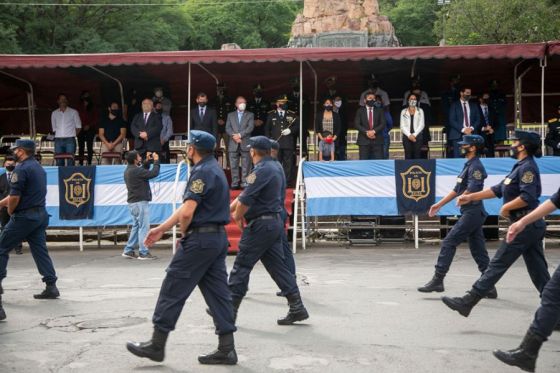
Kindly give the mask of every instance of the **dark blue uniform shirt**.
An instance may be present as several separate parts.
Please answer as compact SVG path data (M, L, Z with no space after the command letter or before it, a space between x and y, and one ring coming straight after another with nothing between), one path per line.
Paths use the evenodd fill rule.
M248 185L239 197L239 201L243 204L250 207L245 215L245 219L249 221L262 215L268 214L281 213L283 209L282 204L284 197L282 194L282 187L286 185L283 171L277 166L277 162L270 157L265 157L256 165L252 173L246 177L246 181Z
M277 167L281 172L282 176L281 199L282 207L281 217L284 224L288 214L286 209L285 204L286 186L287 184L284 172L281 164L278 160L274 159L274 162Z
M484 181L488 176L482 163L478 157L474 157L466 162L463 169L457 178L456 187L455 185L454 191L459 195L463 194L466 191L470 193L474 193L483 190L484 186ZM462 207L474 206L478 206L482 205L482 201L476 201Z
M550 199L552 203L556 206L556 208L560 209L560 187L559 190L555 193L552 195Z
M224 173L213 156L208 156L204 158L192 168L190 177L184 194L183 201L192 200L197 202L197 206L191 223L189 227L191 228L214 224L223 225L227 225L230 220L229 204L230 200L229 190L227 180Z
M30 157L22 162L18 162L11 179L11 186L10 195L15 196L19 196L20 200L14 212L21 211L37 207L45 207L46 203L47 183L47 177L45 171L35 158Z
M496 185L491 188L495 195L499 198L503 198L505 204L519 197L528 205L520 210L535 209L539 204L539 198L541 195L541 182L539 169L533 157L529 156L517 162L510 173L500 184ZM515 213L517 209L510 212Z

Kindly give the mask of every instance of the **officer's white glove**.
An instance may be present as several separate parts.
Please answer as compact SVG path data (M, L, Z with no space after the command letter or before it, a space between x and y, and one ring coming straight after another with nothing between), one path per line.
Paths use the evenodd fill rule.
M560 143L558 143L557 146L558 149L560 149Z
M289 129L285 129L280 133L284 136L290 135L291 134L291 130L288 128Z

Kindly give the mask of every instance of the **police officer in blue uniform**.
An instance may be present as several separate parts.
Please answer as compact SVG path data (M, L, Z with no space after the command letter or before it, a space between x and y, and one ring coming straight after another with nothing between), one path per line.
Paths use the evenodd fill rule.
M515 349L507 351L495 350L494 354L497 358L506 364L519 367L525 371L534 372L539 351L542 345L550 336L554 330L560 330L560 266L558 266L551 278L545 286L541 296L541 305L536 312L532 323L519 347ZM560 208L560 188L549 200L545 202L532 212L510 226L508 232L506 240L511 243L527 226L539 220Z
M46 288L42 293L34 295L34 299L54 299L59 297L59 291L56 286L57 276L46 245L46 231L49 221L49 216L45 208L46 204L47 183L46 172L34 157L35 151L35 141L19 139L12 148L17 164L12 176L9 196L0 201L0 206L6 207L11 216L10 220L0 235L0 320L6 319L6 315L2 305L1 298L3 291L1 283L6 276L9 252L20 243L25 240L29 243L31 253L43 280L46 284Z
M460 196L457 201L458 205L464 205L472 202L496 197L503 198L504 203L499 214L514 223L532 211L538 206L541 193L541 183L539 169L534 157L541 157L541 138L537 133L525 131L516 131L510 151L510 155L517 160L509 175L499 184L479 192ZM487 269L473 285L471 290L463 297L443 297L442 301L450 308L467 317L475 305L492 290L494 286L516 260L522 255L532 281L540 294L550 278L543 250L543 240L546 228L544 220L540 219L530 225L511 242L503 241L500 247L492 259Z
M282 247L282 232L284 228L282 217L282 188L285 184L285 180L276 161L271 158L271 142L264 135L250 138L250 153L255 166L253 171L247 178L248 185L241 195L232 202L231 209L235 222L243 231L238 253L229 277L229 286L231 290L235 317L240 304L248 289L249 276L255 264L260 260L277 285L286 296L289 306L289 311L286 317L277 321L278 325L290 325L295 322L307 319L309 315L303 304L295 278L286 265L284 253Z
M229 208L229 189L225 175L213 155L217 140L209 133L192 129L188 141L187 156L192 167L191 174L185 191L183 205L168 219L162 224L150 231L145 241L146 246L151 246L175 225L179 224L183 235L178 249L167 269L167 274L162 285L153 318L154 330L152 339L147 342L128 342L127 347L130 352L140 357L145 357L158 362L163 361L165 346L169 332L174 329L185 302L197 285L200 289L214 317L214 322L219 339L218 349L210 354L197 357L201 364L220 364L233 365L237 363L233 334L236 330L234 323L231 296L227 283L226 259L228 242L224 226L230 221Z
M489 257L485 245L485 239L482 227L487 215L482 202L474 201L461 207L461 216L443 241L433 278L424 286L417 289L421 292L444 292L444 278L449 270L458 246L468 238L469 248L480 272L484 274L489 262ZM463 140L458 143L461 148L461 152L467 159L463 169L458 176L455 188L439 202L431 206L429 213L430 218L435 216L442 207L460 195L474 193L482 191L484 187L484 181L487 177L487 173L478 156L484 150L484 138L479 135L464 135ZM490 298L497 298L497 291L493 289L486 295Z
M282 247L284 255L284 260L288 268L296 279L296 268L295 261L289 242L286 230L287 229L283 229L281 237L282 243ZM277 159L278 152L280 148L278 142L270 138L271 144L271 157L276 160L276 164L279 169L283 173L282 165L280 163ZM285 223L288 217L288 213L285 206L285 193L286 187L284 179L284 185L282 189L282 207L281 218L285 225ZM281 291L277 292L277 296L287 296Z

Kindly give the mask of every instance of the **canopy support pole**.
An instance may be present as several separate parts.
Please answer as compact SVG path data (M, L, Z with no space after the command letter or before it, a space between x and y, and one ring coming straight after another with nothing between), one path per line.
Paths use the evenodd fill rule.
M87 67L114 81L116 82L119 88L119 92L121 100L121 110L124 110L125 105L124 96L124 91L122 82L118 79L107 73L93 66L87 65Z
M303 61L300 61L299 84L300 87L299 92L300 92L299 99L300 103L299 104L299 112L300 110L299 117L299 134L300 140L299 155L300 163L303 158L303 112L304 114L303 105Z
M190 115L191 117L191 90L192 86L191 81L191 68L192 66L190 62L188 64L188 77L187 98L187 138L190 134L191 120Z
M29 87L29 93L27 96L28 105L27 107L28 111L29 125L31 138L34 139L36 134L35 106L34 97L34 92L33 85L28 81L24 79L7 72L0 70L0 73L7 76L24 83Z
M294 214L292 234L292 248L294 255L297 251L297 231L298 223L299 203L300 197L303 201L304 196L302 195L303 187L303 167L304 159L300 159L298 163L298 169L297 173L295 193L294 202ZM302 240L305 240L305 235L304 231L305 227L305 218L303 210L303 202L301 206L302 208L301 216L302 224Z
M313 132L314 130L313 142L315 149L319 149L316 147L317 143L317 135L315 125L316 124L318 97L318 76L316 71L312 65L309 61L305 61L308 66L312 72L314 77L314 83L313 116ZM308 159L309 157L309 148L308 150ZM301 113L303 113L303 109L301 109Z
M545 56L540 60L541 74L541 139L542 155L546 154L545 139L545 121L544 102L545 80L545 70L547 66L547 57Z

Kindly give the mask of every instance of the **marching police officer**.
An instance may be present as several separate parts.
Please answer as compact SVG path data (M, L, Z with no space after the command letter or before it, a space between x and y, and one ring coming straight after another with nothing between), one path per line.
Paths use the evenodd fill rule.
M532 323L519 347L515 349L507 351L495 350L494 354L497 358L506 364L519 367L525 371L534 372L538 354L543 342L547 340L554 330L560 330L560 266L558 266L542 292L541 305L536 312ZM549 200L545 202L532 212L510 226L506 239L509 243L529 225L537 221L550 214L560 207L560 188Z
M553 151L553 156L560 156L560 104L558 108L557 116L548 120L548 130L547 134L545 138L545 144L551 147Z
M6 207L11 216L10 220L0 235L0 320L6 319L6 314L2 306L1 298L3 291L1 283L6 276L6 270L10 251L20 243L25 240L29 243L30 249L39 272L43 277L46 287L42 293L34 295L34 299L54 299L59 297L59 291L56 286L57 276L46 245L46 231L49 221L49 216L45 208L46 204L47 183L46 172L34 157L35 151L35 141L19 139L12 148L17 164L11 178L10 195L0 201L0 206Z
M227 283L226 259L228 242L224 227L229 221L229 189L225 175L213 155L216 139L205 131L191 130L188 142L187 154L192 170L185 192L183 206L162 224L150 231L145 241L146 246L151 246L161 238L163 234L179 223L183 235L179 248L168 267L153 316L154 332L151 340L147 342L127 342L127 349L133 354L159 362L163 361L165 346L169 332L174 329L185 302L197 285L200 289L214 317L214 322L219 339L218 349L210 354L197 357L201 364L221 364L232 365L237 363L233 334L236 330L234 323L231 296Z
M488 253L485 246L485 239L482 227L487 215L481 200L461 206L461 216L443 241L432 280L417 290L421 292L444 292L444 278L449 269L454 257L457 246L467 239L471 253L482 274L488 266L489 260ZM478 156L484 148L484 138L479 135L465 135L459 144L462 153L467 159L463 169L458 176L455 188L439 202L431 206L429 213L430 218L435 216L442 207L460 195L480 192L484 186L484 181L487 177L487 173ZM497 293L494 287L493 289L486 295L490 298L497 298Z
M460 195L456 203L461 206L473 202L497 197L503 199L504 203L499 214L508 218L513 223L517 221L532 211L538 206L541 193L541 183L539 169L533 157L541 157L541 138L537 133L517 130L515 134L510 151L511 156L517 160L509 175L499 184L480 192ZM545 220L539 219L530 225L511 242L503 241L500 247L492 259L487 269L473 285L471 290L463 297L443 297L442 301L450 308L467 317L475 305L493 289L495 285L515 261L522 255L533 283L541 294L550 277L543 250L543 240L546 228Z
M296 277L296 270L295 261L289 242L287 234L285 227L282 230L281 241L282 239L282 247L284 255L284 260L288 268L294 277ZM281 164L277 161L277 157L279 150L279 145L277 141L271 139L271 157L276 161L275 163L279 169L283 173ZM282 207L281 218L283 223L285 224L288 217L288 213L285 206L285 195L286 191L285 178L284 180L284 184L282 188ZM286 296L281 291L277 292L277 296Z
M295 278L286 264L282 247L282 232L284 225L281 217L282 213L282 197L283 175L276 163L270 156L271 148L271 143L269 139L263 136L250 138L250 153L255 167L253 171L247 178L248 187L232 202L231 209L235 222L243 231L238 253L229 277L229 285L232 295L235 317L240 304L248 289L249 276L255 264L260 260L277 285L286 296L289 306L289 311L286 317L277 321L278 325L290 325L295 322L307 319L309 315L303 304Z
M296 139L299 133L299 119L296 113L288 109L288 100L285 95L279 97L276 102L277 106L276 110L269 112L267 119L265 130L265 136L271 139L278 141L280 148L278 155L278 159L282 165L287 182L288 187L293 187L295 183L293 173L295 162Z
M253 136L259 136L265 134L265 125L267 121L267 116L270 109L270 104L263 96L263 89L260 83L254 86L253 92L254 98L248 102L247 107L247 111L254 113L254 122L255 126L251 134Z

